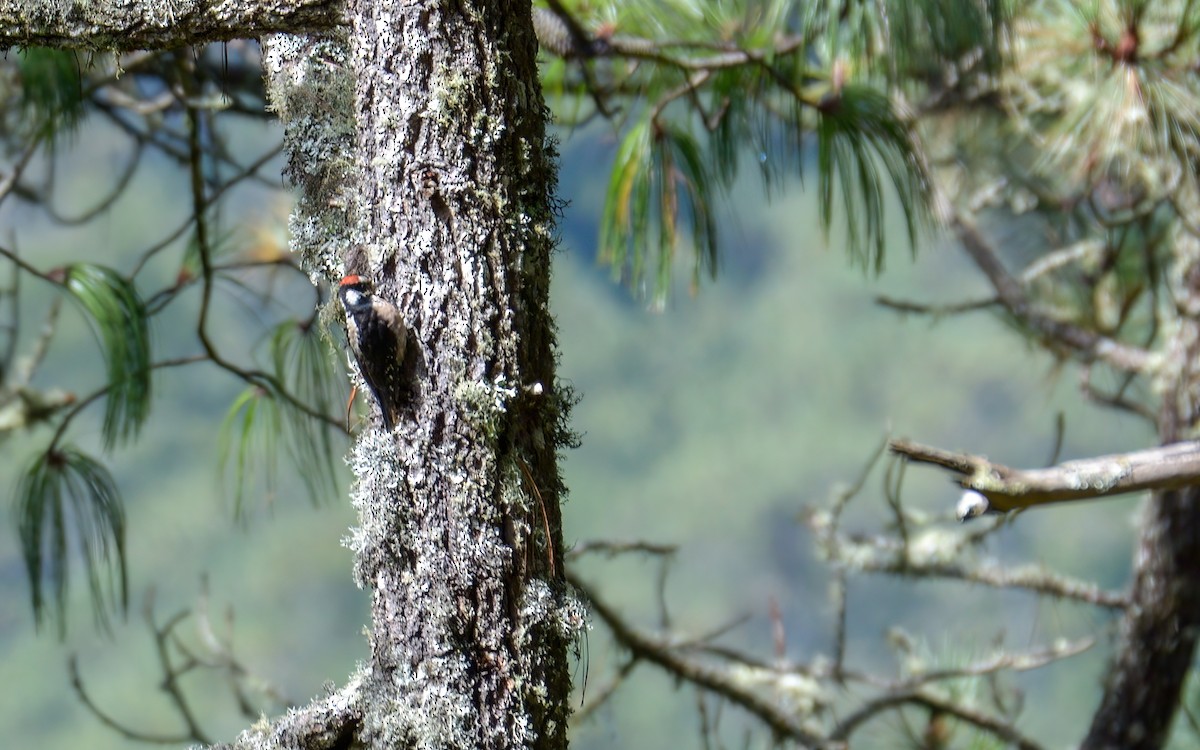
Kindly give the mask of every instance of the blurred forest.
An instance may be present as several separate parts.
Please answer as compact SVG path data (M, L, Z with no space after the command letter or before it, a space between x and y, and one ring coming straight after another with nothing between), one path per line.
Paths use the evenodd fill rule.
M662 590L675 629L700 634L737 622L722 639L771 659L783 629L786 656L805 658L830 649L833 631L828 569L817 560L802 510L825 503L837 486L854 480L887 433L975 451L1014 465L1042 466L1054 452L1056 414L1066 415L1062 458L1131 449L1154 440L1142 423L1083 405L1074 368L1031 348L990 312L938 321L906 318L875 304L876 295L936 302L986 295L986 284L937 236L924 237L910 260L898 242L879 277L847 266L837 232L822 242L815 197L795 181L765 204L757 178L743 178L717 213L722 251L718 279L689 294L685 277L664 309L652 311L596 263L597 228L614 138L605 125L561 131L565 210L553 292L562 350L561 373L583 396L572 418L583 444L566 459L568 545L602 539L679 545L664 577L655 558L583 556L577 572L636 621L656 626ZM114 718L149 732L174 732L178 722L161 694L152 638L141 617L148 599L160 621L204 599L214 625L231 630L240 662L290 701L304 701L366 657L361 631L367 604L348 576L351 555L341 542L354 518L341 489L313 508L300 484L285 478L271 495L254 489L247 522L233 520L230 482L220 480L216 434L241 385L210 366L157 373L155 411L141 439L110 462L128 503L131 608L109 635L90 627L85 586L74 586L69 635L64 643L32 629L23 564L14 534L0 534L0 655L9 689L0 705L0 724L26 747L107 749L140 746L101 725L72 692L67 662L73 654L93 699ZM985 655L998 639L1014 649L1094 631L1104 618L1091 608L953 583L862 577L849 584L848 665L886 669L903 656L890 629L903 628L917 649L939 663L957 663ZM132 187L99 222L70 230L24 216L18 201L0 207L8 242L42 268L79 257L119 268L191 212L186 174L160 157L148 156ZM1000 559L1040 562L1113 588L1126 585L1137 500L1130 496L1087 513L1069 505L1029 514L991 537L986 551ZM575 748L701 747L696 694L645 668L573 732ZM1078 657L1010 679L1025 692L1021 726L1053 748L1077 740L1098 699L1106 652L1099 645ZM221 299L212 327L229 351L263 354L263 340L245 316L268 319L311 309L312 291L303 278L258 271L247 279L277 285L271 306L234 294ZM71 176L60 212L80 212L115 179L121 139L91 120L54 150L56 168ZM286 246L287 197L265 185L238 186L223 210L222 223L238 241L269 253ZM97 353L84 319L68 307L42 376L65 388L94 384ZM217 676L199 674L189 688L207 733L225 739L249 723ZM617 662L606 634L598 628L583 642L576 677L579 704L596 697ZM912 509L950 517L958 491L937 472L909 471L903 497ZM888 519L878 466L848 511L850 527L880 528ZM233 141L247 162L279 139L275 127L246 125ZM153 332L164 357L172 354L173 325L192 326L195 300L185 300ZM30 451L9 440L0 469L0 485L8 487ZM1014 251L1040 230L1032 221L992 227ZM722 737L739 745L745 725L735 709L725 709ZM99 444L99 417L74 429L82 444ZM893 720L874 729L881 743L906 731ZM148 271L165 284L175 269L165 265ZM36 332L40 318L22 318L24 332ZM258 695L255 704L272 713L280 709ZM888 235L905 231L897 215Z

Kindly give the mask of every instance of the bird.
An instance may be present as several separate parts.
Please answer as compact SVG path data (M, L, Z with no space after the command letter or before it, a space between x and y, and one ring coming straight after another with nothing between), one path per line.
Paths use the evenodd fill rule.
M385 429L390 431L395 425L404 391L403 369L408 333L403 316L395 305L375 295L371 280L359 275L347 275L339 282L338 295L345 312L347 340L363 380L378 404Z

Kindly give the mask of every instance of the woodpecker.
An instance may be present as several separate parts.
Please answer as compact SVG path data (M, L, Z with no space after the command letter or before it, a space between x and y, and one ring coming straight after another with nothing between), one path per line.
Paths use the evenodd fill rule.
M392 430L398 411L400 398L404 390L402 368L407 342L407 328L397 306L374 296L370 280L357 275L347 275L339 284L338 295L346 313L347 339L364 381L379 405L385 429Z

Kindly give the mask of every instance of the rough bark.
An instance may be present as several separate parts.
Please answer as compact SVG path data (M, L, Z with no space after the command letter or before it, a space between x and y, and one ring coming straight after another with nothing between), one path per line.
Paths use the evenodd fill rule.
M331 29L342 20L341 3L334 0L129 0L122 2L111 0L0 0L0 47L42 46L102 50L166 49L226 40L261 36L272 33L304 33Z
M566 402L554 383L553 329L547 308L553 235L552 198L555 170L544 132L546 115L537 82L536 47L528 2L397 3L357 0L349 9L360 166L361 254L349 258L347 271L370 272L383 296L396 300L418 343L408 351L419 360L411 404L392 434L373 426L362 435L352 460L359 482L353 494L363 519L352 540L358 581L373 591L369 692L360 739L372 747L565 748L569 691L568 646L583 622L563 580L557 454Z

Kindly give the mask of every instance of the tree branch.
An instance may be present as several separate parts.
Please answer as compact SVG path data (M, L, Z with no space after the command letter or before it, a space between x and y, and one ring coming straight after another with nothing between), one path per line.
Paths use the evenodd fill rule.
M1200 483L1200 442L1188 441L1121 454L1114 454L1067 462L1043 469L1022 470L989 461L985 457L942 450L902 439L889 440L889 450L913 461L939 466L955 474L959 486L978 494L964 497L959 509L960 521L988 512L1006 512L1049 503L1097 498L1139 491L1179 489Z
M930 304L895 298L885 295L877 295L875 299L876 304L899 313L911 313L939 317L983 310L997 305L999 301L996 297L943 304Z
M337 750L343 748L363 746L355 741L362 727L365 704L363 676L355 673L345 687L305 706L293 709L268 723L262 722L242 733L233 743L213 745L211 750L261 750L265 748L286 748L290 750Z
M1121 342L1069 322L1055 319L1036 309L1027 296L1021 282L1004 267L995 249L970 221L955 213L950 220L950 224L968 254L988 279L1005 309L1023 325L1031 329L1037 334L1066 347L1086 362L1100 360L1119 370L1127 372L1145 372L1152 368L1153 359L1147 351Z
M307 33L325 31L343 22L342 4L333 0L134 0L126 3L104 2L30 2L26 0L0 0L0 44L3 48L38 46L112 51L169 48L260 36L272 33Z
M658 666L673 676L715 694L744 709L764 723L780 738L789 738L804 747L819 747L823 742L804 725L803 717L785 710L741 684L724 669L707 666L685 658L677 653L672 645L632 627L611 608L597 597L592 589L568 569L567 580L587 599L591 611L608 627L616 641L628 650L634 659L643 659Z
M1041 750L1042 746L1023 735L1007 721L976 710L959 701L949 700L925 690L916 690L906 693L890 693L868 702L844 719L830 738L837 743L848 740L851 734L869 720L886 711L898 709L906 705L918 705L933 711L949 715L989 733L1004 742L1021 750Z
M799 52L804 49L807 38L803 35L790 35L777 39L768 50L744 49L732 43L710 43L686 40L669 40L617 35L592 34L557 0L547 0L550 10L534 8L534 20L539 42L544 48L564 58L618 57L639 60L645 60L687 71L708 71L752 65L761 65L774 58ZM699 51L700 54L671 54L667 50Z
M77 657L73 654L68 661L68 667L72 687L77 697L87 710L104 725L126 739L148 744L177 745L192 741L205 742L204 738L184 733L158 733L144 732L127 726L110 715L97 705L87 690L79 671Z
M1076 601L1110 609L1122 609L1128 606L1129 600L1125 594L1106 590L1094 583L1070 578L1036 566L1004 566L993 562L973 563L962 561L948 561L914 555L904 556L904 549L898 544L889 548L884 540L861 543L854 543L840 536L834 541L822 540L825 544L835 543L839 546L829 555L854 572L904 576L916 579L940 579L953 580L1000 589L1019 589L1062 600Z

